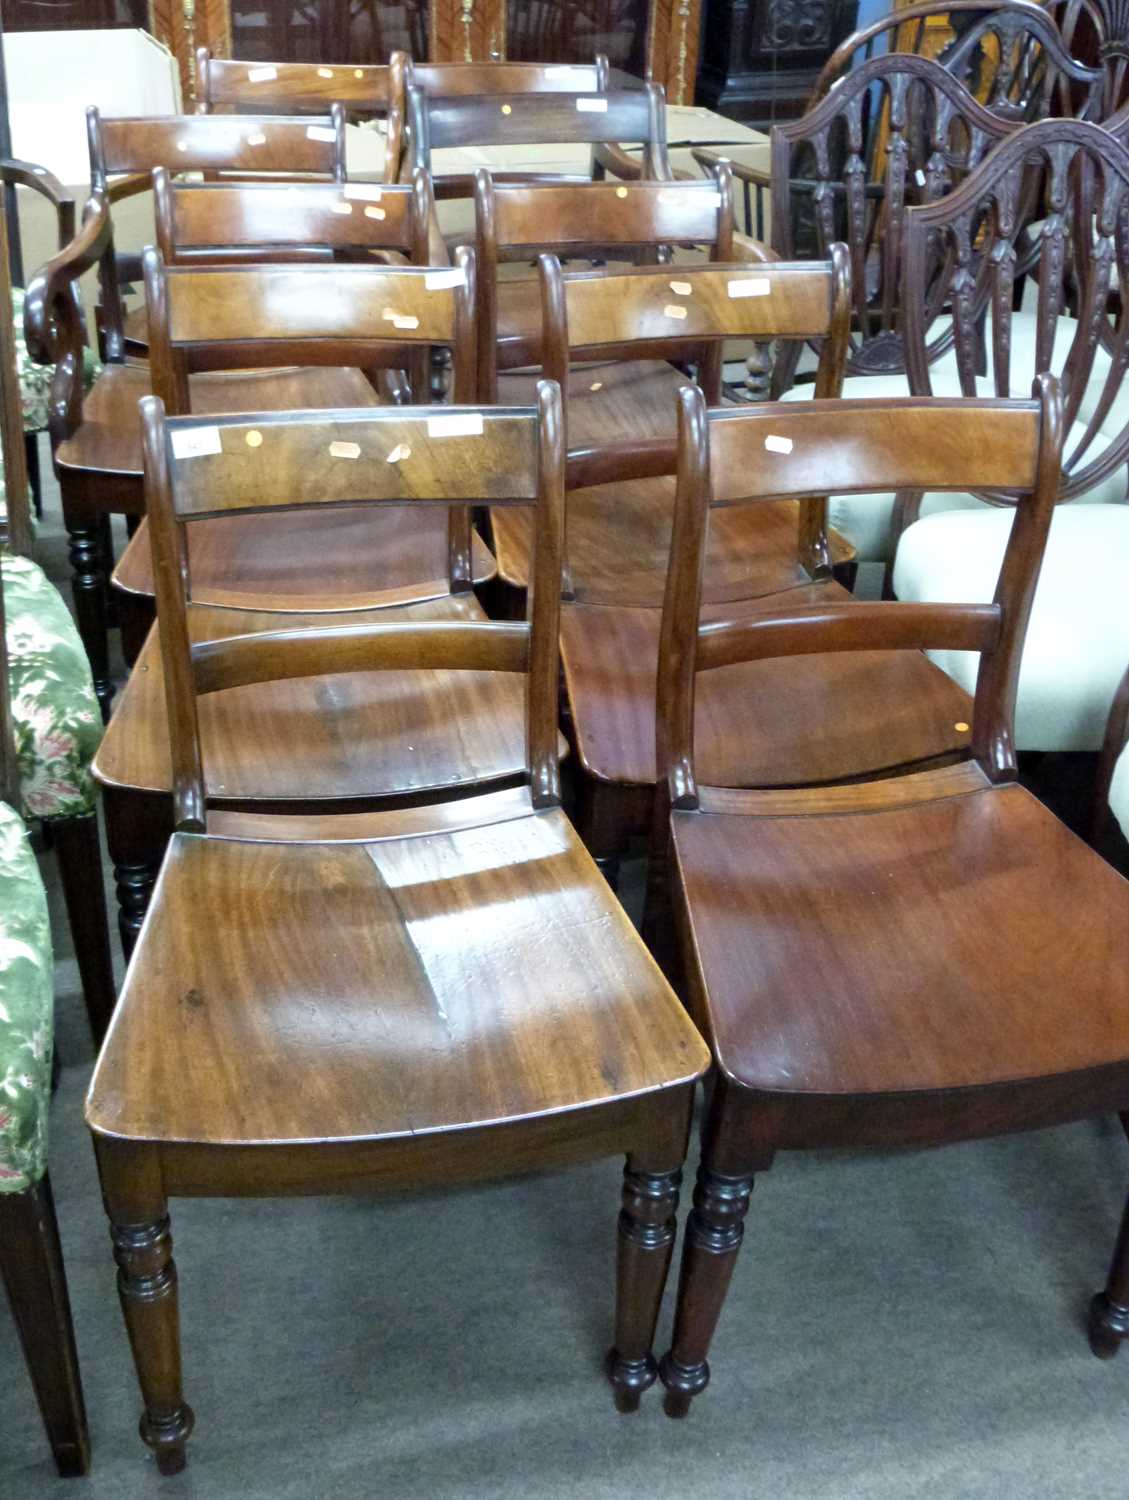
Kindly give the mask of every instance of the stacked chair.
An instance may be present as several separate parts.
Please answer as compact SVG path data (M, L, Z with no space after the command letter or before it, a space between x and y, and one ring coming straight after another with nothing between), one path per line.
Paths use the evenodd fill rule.
M678 181L668 159L662 89L613 86L607 65L239 63L198 54L198 115L90 121L93 192L72 235L28 286L27 349L55 369L50 427L75 573L75 608L104 713L114 697L107 632L117 622L130 671L95 759L129 965L86 1104L142 1401L141 1435L165 1475L182 1470L194 1421L182 1373L170 1199L396 1192L625 1156L608 1379L622 1413L659 1379L676 1418L702 1392L756 1177L784 1150L936 1145L1129 1110L1129 994L1117 943L1129 917L1129 883L1020 784L1017 749L1040 748L1029 684L1045 640L1083 616L1104 641L1103 666L1055 663L1038 680L1100 758L1093 828L1129 819L1129 645L1102 570L1122 557L1129 439L1122 434L1129 153L1107 75L1072 56L1076 18L1017 0L953 0L954 43L938 61L917 50L934 7L916 6L855 35L829 62L804 117L773 132L771 174L741 170L750 238L734 227L734 171L707 151L704 178ZM700 1166L683 1245L671 1349L654 1351L698 1080L706 1079ZM1090 1313L1090 1348L1107 1358L1129 1334L1129 1227ZM433 152L559 144L570 165L451 171ZM152 189L156 240L139 255L116 247L114 205ZM345 121L380 127L387 147L379 182L347 172ZM81 275L98 266L101 375L84 392ZM725 401L726 344L767 352L756 401ZM647 856L642 935L616 899L621 861ZM854 598L860 560L885 564L883 599ZM127 515L132 537L115 567L107 518Z

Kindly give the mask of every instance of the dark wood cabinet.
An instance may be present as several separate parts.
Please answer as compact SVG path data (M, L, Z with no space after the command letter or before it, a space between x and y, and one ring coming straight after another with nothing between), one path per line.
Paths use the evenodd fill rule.
M855 26L859 0L705 0L700 70L698 74L696 102L760 128L802 113L822 64L835 47Z

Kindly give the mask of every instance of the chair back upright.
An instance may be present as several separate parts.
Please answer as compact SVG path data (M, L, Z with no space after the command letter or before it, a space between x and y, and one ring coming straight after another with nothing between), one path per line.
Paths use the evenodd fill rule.
M908 282L903 273L903 228L908 206L944 198L979 162L991 146L1015 128L982 106L949 71L928 59L905 53L876 57L848 74L807 115L772 130L772 245L782 257L826 257L830 243L843 240L850 250L854 312L848 373L861 374L904 371L905 353L900 323ZM772 390L779 395L791 385L799 352L795 347L777 362ZM947 347L942 339L935 356Z
M540 257L544 326L544 371L565 390L571 361L605 357L620 359L665 358L696 365L702 400L713 406L721 401L721 348L727 338L820 340L821 353L816 382L816 398L832 400L841 393L850 321L850 277L846 247L833 244L827 263L705 264L563 272L555 256ZM674 436L603 441L591 449L569 451L569 488L672 474L679 465L679 446ZM801 564L814 579L831 575L826 493L816 484L799 506L799 553ZM568 581L567 543L564 575Z
M907 212L904 242L906 283L920 289L905 305L907 363L912 391L928 396L932 389L928 348L935 325L942 320L954 343L961 391L966 395L1016 395L1039 373L1051 371L1060 377L1067 436L1060 499L1080 497L1125 469L1129 453L1129 403L1122 399L1122 385L1129 362L1129 310L1115 289L1129 283L1129 149L1106 130L1089 122L1049 120L1027 126L1005 139L944 202L914 206ZM1036 305L1033 318L1014 307L1015 281L1032 180L1040 186L1034 209L1042 221L1037 238Z
M1014 706L1023 641L1058 488L1062 433L1062 402L1053 376L1040 376L1033 400L985 401L902 398L826 401L708 410L701 392L691 387L680 393L677 497L661 629L656 746L661 813L656 829L661 840L671 811L739 810L763 794L699 787L694 766L694 689L696 673L746 661L848 650L945 649L981 652L969 754L989 783L1015 779ZM995 489L1008 492L1017 510L992 603L847 602L787 607L701 623L702 582L710 508L820 492L863 494L904 488L943 490Z
M560 255L651 262L661 259L675 246L704 248L711 261L727 261L733 256L733 212L731 175L724 166L716 178L667 184L643 181L617 185L604 182L562 185L501 182L483 168L475 175L476 257L478 262L480 371L483 400L497 400L497 370L539 363L542 342L511 330L498 339L498 266L505 261L527 261L544 250Z
M564 453L559 390L551 381L538 384L536 408L396 408L243 415L206 420L206 443L200 445L201 419L167 419L159 397L141 402L144 468L172 755L176 827L197 832L207 827L204 767L196 708L198 695L252 683L342 672L427 668L520 672L526 675L527 773L534 807L555 807L560 801L557 731L559 598L564 494ZM535 519L534 585L526 621L395 621L260 633L193 645L188 624L191 584L187 532L194 520L225 515L365 504L436 505L465 514L468 504L533 507Z
M328 115L316 118L202 115L135 117L103 117L95 107L86 110L92 192L104 195L109 205L151 189L153 171L160 166L171 172L231 173L240 176L268 174L284 178L345 181L345 119L342 107L334 103ZM138 255L116 253L112 238L99 265L99 289L105 359L123 361L126 351L121 285L141 277Z

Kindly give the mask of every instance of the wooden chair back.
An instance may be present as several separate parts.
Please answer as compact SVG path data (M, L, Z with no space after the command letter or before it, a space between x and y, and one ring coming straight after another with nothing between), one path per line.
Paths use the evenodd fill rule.
M1016 770L1013 729L1016 690L1024 637L1058 488L1063 415L1056 381L1042 375L1031 401L922 401L915 398L821 401L708 411L701 391L688 387L680 393L677 497L661 629L658 677L657 761L662 814L659 837L669 809L697 810L702 805L694 765L694 691L697 672L759 659L850 650L945 649L981 652L969 753L992 782L1014 778ZM700 623L702 582L710 508L808 494L886 492L906 487L940 490L996 489L1009 492L1017 510L992 604L929 604L856 601L778 608ZM736 809L742 793L717 793Z
M103 117L95 107L86 110L92 191L105 194L109 205L151 188L153 171L160 166L172 172L230 173L240 175L272 174L288 178L323 178L343 184L345 177L345 120L343 108L335 104L327 116L312 118L200 115L141 117ZM120 286L141 276L138 257L116 253L111 239L98 271L105 359L118 362L125 357L124 316Z
M854 312L848 373L903 372L906 363L900 320L907 283L903 275L903 227L908 206L944 198L1013 127L986 109L941 65L908 53L875 57L847 75L806 116L772 130L772 244L783 258L812 255L823 260L831 243L844 240L850 250ZM772 390L778 395L791 384L799 351L793 346L777 362Z
M479 271L480 376L483 399L497 400L497 370L536 362L537 354L522 338L498 345L497 268L505 260L527 260L543 250L565 255L655 261L673 246L704 246L711 261L731 260L733 252L732 177L722 168L716 180L684 181L673 184L646 182L616 185L604 183L530 185L500 182L483 168L475 175L476 255Z
M451 269L363 265L242 265L222 267L166 266L158 250L151 247L144 252L143 265L150 329L153 388L171 416L190 412L190 372L284 365L351 366L365 370L427 367L426 357L434 346L449 348L453 363L453 399L461 403L477 400L473 251L461 246Z
M544 330L543 365L545 374L566 390L570 361L595 358L667 358L696 365L702 399L711 406L720 403L722 346L727 338L820 340L821 354L816 380L816 397L831 400L841 393L850 321L849 263L845 246L833 245L827 263L706 264L563 272L555 256L540 257ZM673 438L610 440L589 451L569 451L569 488L675 473L679 448ZM830 575L826 493L817 485L799 506L799 557L812 577Z
M196 709L197 696L250 683L341 672L434 668L526 673L527 771L535 807L560 803L557 731L559 598L564 495L564 451L559 387L542 380L535 408L399 408L243 415L213 420L167 418L158 397L142 400L143 457L171 743L176 825L186 830L206 828L205 780ZM527 505L535 510L534 582L529 615L521 622L399 622L281 631L192 645L186 619L192 591L186 530L195 520L223 515L360 504L432 504L461 514L477 503L493 506ZM470 560L452 548L451 587L470 589Z
M597 54L592 64L552 64L518 61L476 62L408 62L406 83L436 97L461 98L476 96L508 96L513 94L607 92L609 80L609 64L606 54Z
M402 112L405 99L405 81L411 69L410 57L400 50L392 53L388 64L319 64L312 62L253 62L212 56L207 47L196 50L196 109L199 114L236 113L292 115L310 113L328 115L333 104L340 102L348 118L384 117L394 110Z
M1129 310L1115 289L1129 282L1129 149L1101 127L1084 121L1042 121L1011 134L945 201L912 207L906 215L904 246L906 282L920 290L905 302L905 334L911 390L930 395L929 339L938 319L950 319L962 392L967 395L1005 395L1052 366L1055 337L1074 327L1069 353L1060 372L1068 442L1063 461L1062 499L1083 495L1124 466L1129 455L1129 423L1103 436L1129 364ZM1015 369L1013 296L1019 241L1031 208L1026 192L1032 179L1041 186L1034 210L1043 221L1038 234L1036 340L1026 368ZM1094 408L1079 433L1074 431L1084 395ZM1064 321L1068 309L1078 312L1074 324ZM985 339L984 318L990 312L990 336Z
M641 164L632 163L632 173L651 180L674 180L667 154L665 100L659 84L609 92L514 93L447 97L435 96L409 82L407 162L431 171L431 151L440 148L548 144L586 144L592 146L592 165L587 175L516 172L494 173L498 181L588 181L610 163L614 171L616 158L600 154L622 142L641 143L643 152ZM469 196L474 183L469 173L434 177L436 198Z
M886 51L925 55L930 20L946 21L958 34L934 59L970 90L991 112L1016 125L1051 116L1101 117L1104 77L1101 69L1087 66L1071 55L1053 17L1040 5L1023 0L953 0L944 6L929 0L893 11L847 37L825 62L813 90L813 105L850 71Z
M411 184L349 184L188 183L176 181L164 167L153 176L157 246L166 264L305 261L362 259L370 262L374 251L394 251L417 265L428 264L428 229L432 207L430 184L425 173L415 173Z

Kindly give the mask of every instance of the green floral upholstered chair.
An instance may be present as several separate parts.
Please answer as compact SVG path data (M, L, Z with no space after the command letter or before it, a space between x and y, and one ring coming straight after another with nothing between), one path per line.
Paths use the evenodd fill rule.
M53 1201L47 1172L47 1118L50 1099L53 1022L53 961L45 891L23 822L12 808L0 801L0 1269L60 1475L78 1475L88 1471L89 1443L69 1302Z

